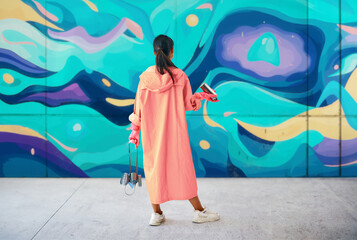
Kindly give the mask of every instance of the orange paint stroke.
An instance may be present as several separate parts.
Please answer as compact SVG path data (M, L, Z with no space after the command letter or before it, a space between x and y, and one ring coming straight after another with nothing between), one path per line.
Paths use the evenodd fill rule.
M12 45L23 44L28 44L32 45L36 47L36 45L32 42L11 42L7 40L4 36L3 34L2 37L6 43L7 41L7 43Z
M138 24L132 20L125 17L124 16L125 22L125 24L128 29L135 35L140 39L143 40L143 33L142 29L139 24Z
M337 26L341 28L343 30L351 34L357 34L357 28L349 26L337 24Z
M224 117L227 117L231 115L232 114L237 113L235 112L224 112Z
M58 17L52 14L45 9L39 2L35 1L33 1L38 9L42 14L48 18L53 21L58 21Z
M58 140L52 136L47 132L45 133L48 135L55 141L63 148L66 150L71 151L69 152L74 152L78 150L78 148L72 148L65 145Z
M342 163L341 166L343 166L352 165L357 163L357 160L355 160L355 161L343 164ZM324 166L333 167L339 167L340 165L340 164L336 164L338 165L326 165Z
M209 8L212 12L213 6L212 8L212 4L208 3L204 3L206 4L203 4L197 7L196 9L202 9Z

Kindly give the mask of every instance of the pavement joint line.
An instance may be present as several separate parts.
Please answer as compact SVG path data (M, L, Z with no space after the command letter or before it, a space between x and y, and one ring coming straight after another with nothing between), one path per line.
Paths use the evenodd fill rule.
M84 180L77 188L66 200L51 216L42 226L35 234L31 239L31 240L35 238L37 235L47 224L54 216L67 202L81 187L88 179L88 178Z

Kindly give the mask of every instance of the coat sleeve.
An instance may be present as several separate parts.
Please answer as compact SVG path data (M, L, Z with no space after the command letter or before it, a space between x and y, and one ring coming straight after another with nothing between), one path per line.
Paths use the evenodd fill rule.
M141 106L142 108L141 99L141 80L140 80L137 88L136 95L134 103L134 107L133 111L129 116L129 120L134 124L140 127L141 127Z
M184 83L183 93L184 101L185 111L190 111L192 110L197 111L201 106L201 100L194 97L194 96L192 93L192 91L190 81L185 73L183 73L184 79L185 85Z

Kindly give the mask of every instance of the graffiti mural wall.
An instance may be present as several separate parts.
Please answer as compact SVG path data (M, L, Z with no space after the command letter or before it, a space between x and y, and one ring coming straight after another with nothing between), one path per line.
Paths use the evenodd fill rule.
M0 0L0 137L0 177L121 177L123 171L128 171L128 137L131 131L128 117L132 112L139 76L147 67L155 64L152 43L157 34L166 34L175 41L173 63L185 71L190 80L193 92L202 90L198 88L204 81L217 92L220 101L216 103L202 101L201 110L186 112L193 158L197 177L304 177L357 176L357 2L353 0L304 0L196 1L188 0L144 1L119 1L77 0L73 1L27 0ZM139 173L144 177L142 146L139 145ZM132 165L136 159L136 149L131 143Z

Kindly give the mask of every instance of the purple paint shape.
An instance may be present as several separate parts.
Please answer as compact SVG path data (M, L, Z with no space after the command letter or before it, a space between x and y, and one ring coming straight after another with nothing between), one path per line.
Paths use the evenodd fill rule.
M0 143L11 143L15 144L21 148L28 151L29 155L31 155L30 149L35 148L35 155L39 156L42 161L46 161L46 154L49 164L53 165L55 168L72 176L81 177L88 177L88 175L84 172L71 161L50 142L43 139L37 137L18 134L5 132L0 132ZM45 153L47 148L47 154ZM13 154L16 156L16 153Z
M93 37L89 35L85 29L81 26L74 27L70 30L63 32L55 32L48 28L48 33L52 38L64 40L74 43L82 49L87 53L94 53L99 51L103 49L108 46L123 34L127 29L126 22L128 21L124 17L117 25L116 27L106 34L100 37Z
M244 68L248 69L263 77L270 77L277 75L288 76L294 73L306 71L307 66L306 59L306 53L304 50L304 43L298 33L285 32L285 31L277 29L273 26L264 23L264 26L254 27L245 26L239 27L233 32L223 36L221 44L224 46L221 54L218 58L222 57L222 61L236 61ZM281 66L276 66L264 61L256 61L252 62L247 60L247 55L250 48L257 39L266 32L271 32L276 38L278 43ZM275 81L271 77L268 81Z
M70 85L57 92L47 92L47 103L52 106L57 106L64 102L73 101L81 102L82 103L89 102L90 100L82 90L78 84L74 83ZM43 93L38 93L28 96L23 99L23 101L44 101L46 93L42 92Z
M316 151L315 152L316 156L325 164L330 165L338 165L339 163L339 153L340 155L339 146L340 148L339 140L332 139L328 138L325 137L322 142L312 148ZM341 145L341 163L342 165L350 163L356 161L357 157L357 138L349 140L342 140Z

